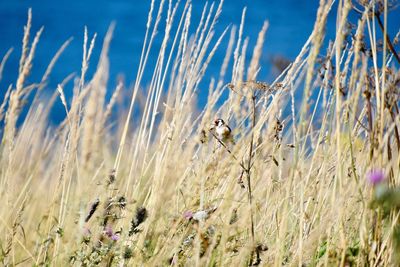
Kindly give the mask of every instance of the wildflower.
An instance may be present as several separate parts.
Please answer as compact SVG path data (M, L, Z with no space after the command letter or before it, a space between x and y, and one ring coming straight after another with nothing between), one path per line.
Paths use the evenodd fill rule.
M188 220L192 219L193 217L193 212L189 211L185 211L183 215L184 218Z
M110 226L106 226L104 230L104 234L109 237L112 237L113 235L113 231L111 227Z
M114 233L114 232L111 226L106 226L103 233L112 240L114 241L118 241L120 237L119 232Z
M118 241L120 237L119 234L112 234L110 238L112 239L110 240L117 241Z
M385 180L385 175L383 171L381 170L372 170L368 172L366 176L368 181L374 186L375 186L381 183Z

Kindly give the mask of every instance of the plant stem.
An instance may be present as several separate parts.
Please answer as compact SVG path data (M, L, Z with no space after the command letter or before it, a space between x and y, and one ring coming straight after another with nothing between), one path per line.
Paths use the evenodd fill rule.
M374 14L377 20L382 32L385 36L385 38L387 42L388 46L390 50L393 54L399 64L400 64L400 58L395 49L387 33L387 31L385 31L385 29L381 19L379 13L375 12Z
M251 178L251 172L252 164L254 141L254 131L256 123L256 112L255 101L256 97L255 96L254 91L252 91L251 102L252 113L251 132L250 145L249 154L249 158L247 163L246 174L248 190L248 198L250 209L251 230L252 244L252 251L250 259L250 266L252 263L253 254L255 247L255 237L254 220L253 216L252 199Z
M235 159L243 170L244 171L248 170L247 169L243 164L243 163L238 160L237 158L232 152L226 145L226 144L219 139L212 131L209 131L212 135L225 149L233 158L234 159Z

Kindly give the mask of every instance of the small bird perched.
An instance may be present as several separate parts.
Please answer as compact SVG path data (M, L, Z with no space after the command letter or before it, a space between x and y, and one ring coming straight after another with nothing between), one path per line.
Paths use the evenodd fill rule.
M234 144L234 140L232 134L231 128L221 119L219 118L214 121L214 124L211 129L215 131L215 134L219 140L226 144L226 143L230 143Z

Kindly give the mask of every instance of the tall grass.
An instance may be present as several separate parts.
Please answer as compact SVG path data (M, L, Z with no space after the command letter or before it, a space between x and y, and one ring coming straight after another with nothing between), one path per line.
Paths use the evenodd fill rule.
M148 15L142 53L134 85L128 88L120 80L109 102L106 97L109 75L108 53L114 29L112 24L104 39L98 64L90 60L99 40L85 28L81 73L67 78L55 88L48 88L48 80L59 56L68 46L70 39L57 52L40 82L29 84L27 79L34 65L34 57L43 29L31 36L32 14L30 10L24 32L18 79L9 87L0 110L3 125L0 158L1 209L0 214L0 259L3 265L64 266L72 265L137 266L236 266L254 265L275 266L396 266L398 259L399 212L395 204L383 208L369 203L379 196L379 188L370 186L364 176L372 169L384 172L389 188L395 190L398 185L400 145L398 95L399 85L398 56L395 51L397 43L387 35L388 2L382 1L353 3L343 0L334 5L332 0L321 0L313 32L296 58L271 84L258 79L264 40L268 38L267 23L262 27L250 59L244 9L239 28L232 25L219 34L216 25L224 3L205 4L200 21L191 21L192 3L153 0ZM209 129L216 117L223 118L233 130L235 144L225 144ZM227 43L226 54L219 73L213 73L211 79L205 78L206 71L215 53L223 42ZM324 48L327 15L337 13L337 36ZM57 100L64 106L65 118L58 126L50 126L49 117ZM196 95L208 93L208 102L202 109L197 108ZM348 22L349 12L357 12L360 18L353 29ZM131 95L129 107L125 109L121 100L125 91ZM152 73L149 85L143 89L142 79L145 72ZM1 61L0 72L6 65L11 49ZM150 52L158 58L154 65L148 62ZM72 98L64 89L73 84ZM86 75L89 68L96 68L93 77ZM43 91L53 89L52 96L46 98ZM156 47L157 34L161 34L162 43ZM377 35L384 35L381 49ZM160 20L167 21L162 30ZM26 101L34 93L33 102Z

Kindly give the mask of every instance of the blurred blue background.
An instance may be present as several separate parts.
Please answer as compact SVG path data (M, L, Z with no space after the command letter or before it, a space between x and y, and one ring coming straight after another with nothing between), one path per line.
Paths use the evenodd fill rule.
M26 22L28 8L32 7L33 17L33 32L37 31L43 24L45 28L35 55L33 70L28 82L38 82L42 76L51 59L61 45L70 37L75 38L60 58L51 76L49 90L59 83L69 74L73 72L79 74L81 66L84 25L88 27L90 37L97 31L98 37L89 72L89 78L96 66L102 43L103 38L111 22L115 21L116 25L110 50L110 75L109 88L114 88L118 74L122 74L127 84L132 84L135 79L143 41L150 1L112 0L60 1L48 0L0 0L0 57L2 58L10 46L15 48L4 70L3 79L0 83L0 99L2 99L5 91L10 83L15 84L21 48L23 32L23 27ZM258 80L269 82L278 74L277 70L273 68L273 62L279 57L292 61L298 53L312 31L319 2L318 0L225 0L222 16L219 20L218 34L229 24L240 24L242 9L247 5L247 13L244 32L250 38L249 51L250 56L259 32L265 19L269 21L269 25L261 61L262 68ZM205 1L199 0L193 0L192 30L197 26ZM393 38L400 26L400 18L398 9L389 15L389 32ZM327 38L333 38L335 32L336 6L334 6L328 21ZM221 62L224 56L229 34L216 54L213 62ZM205 81L208 81L212 74L219 74L220 64L211 64L206 74ZM207 90L199 93L199 104L206 102ZM151 72L146 72L142 85L146 86L150 80ZM150 57L150 62L154 61L158 51L154 50ZM355 23L357 16L353 11L350 16ZM162 36L164 30L160 30L158 35ZM55 121L60 116L53 114ZM228 73L227 78L232 74Z

